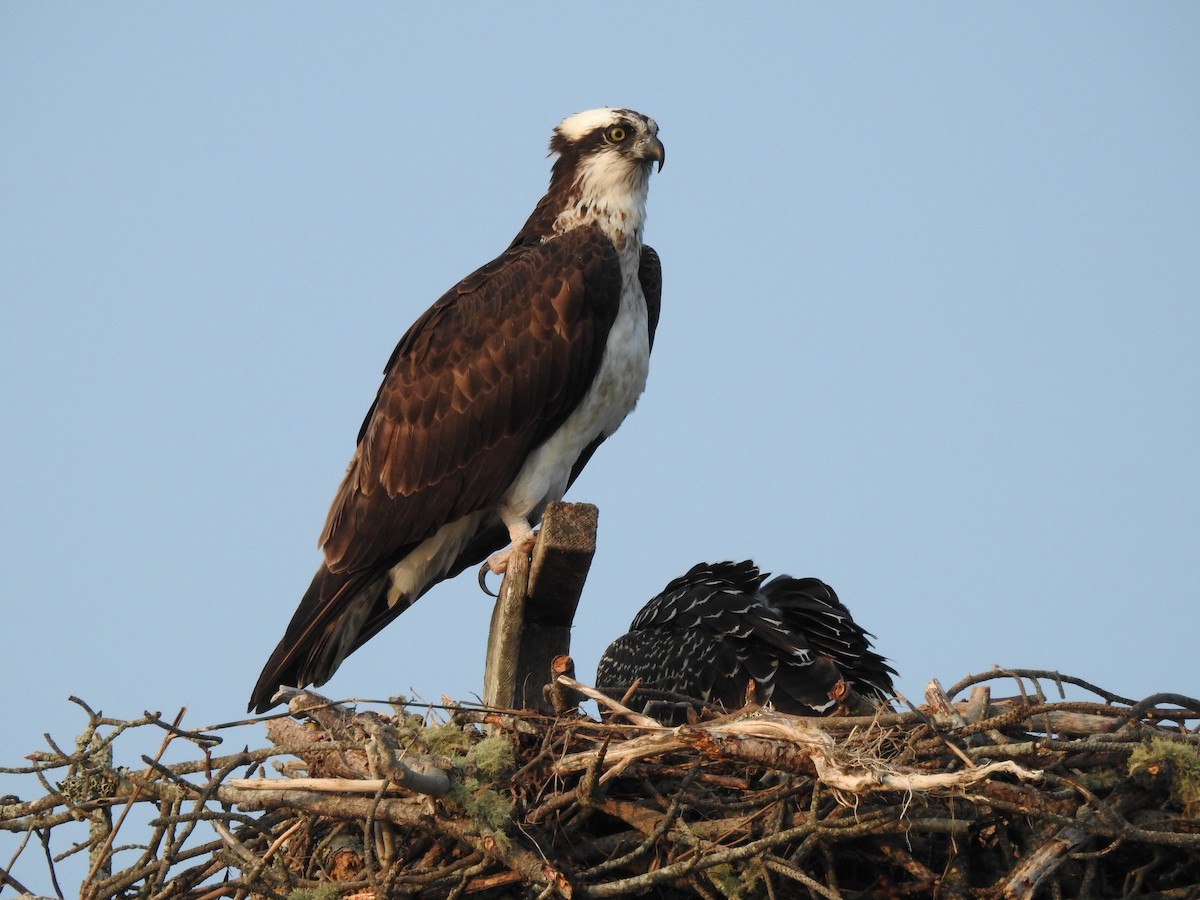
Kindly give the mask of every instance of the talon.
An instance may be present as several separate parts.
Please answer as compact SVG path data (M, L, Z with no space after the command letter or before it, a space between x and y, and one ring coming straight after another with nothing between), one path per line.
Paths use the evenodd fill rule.
M488 587L486 583L487 575L491 572L490 563L490 559L482 564L479 569L477 578L480 589L487 595L494 598L499 596L498 592L492 592Z

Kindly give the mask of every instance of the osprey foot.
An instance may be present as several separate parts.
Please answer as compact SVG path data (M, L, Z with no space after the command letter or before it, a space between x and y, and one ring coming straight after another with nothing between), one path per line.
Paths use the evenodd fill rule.
M528 534L517 539L507 548L491 555L487 560L486 567L493 573L499 575L506 573L510 560L515 555L522 555L527 556L531 553L537 537L536 533L531 530Z

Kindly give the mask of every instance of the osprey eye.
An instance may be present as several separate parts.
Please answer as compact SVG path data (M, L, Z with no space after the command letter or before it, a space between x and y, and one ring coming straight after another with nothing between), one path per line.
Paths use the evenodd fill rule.
M627 136L627 130L621 126L612 126L607 130L606 135L609 140L615 143L619 143L625 140Z

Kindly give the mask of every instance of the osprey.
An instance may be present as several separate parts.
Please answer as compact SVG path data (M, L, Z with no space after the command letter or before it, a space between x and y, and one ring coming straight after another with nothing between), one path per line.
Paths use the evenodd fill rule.
M380 389L359 431L357 447L331 508L320 540L324 559L252 692L249 709L264 712L280 685L324 684L343 661L438 582L488 558L492 571L504 571L509 553L527 553L546 503L560 499L601 442L617 429L644 389L660 305L661 272L658 254L642 242L648 184L653 163L662 167L666 154L653 119L628 109L602 108L569 116L555 128L550 143L553 164L549 188L505 252L452 287L409 328L390 357Z
M870 649L869 634L856 624L831 587L816 579L779 576L764 584L766 576L749 560L739 563L698 564L649 601L631 622L630 631L612 643L601 657L596 677L596 688L620 700L640 678L642 683L629 702L666 722L679 723L691 707L707 705L735 709L745 704L748 685L753 681L755 699L790 714L819 715L831 712L839 703L858 712L874 711L866 701L884 704L893 691L891 676L895 674L884 658Z

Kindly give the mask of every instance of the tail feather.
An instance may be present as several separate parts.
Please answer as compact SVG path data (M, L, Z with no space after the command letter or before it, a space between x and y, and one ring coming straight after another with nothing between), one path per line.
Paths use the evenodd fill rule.
M403 599L390 609L386 603L387 571L374 575L332 573L322 564L292 617L283 637L270 656L251 694L249 709L260 714L275 705L272 698L281 685L300 687L325 683L348 655L411 604Z
M884 657L871 648L871 634L856 623L831 587L816 578L793 578L789 576L778 576L763 586L762 592L771 608L779 614L790 627L804 634L817 652L831 659L846 676L851 685L867 698L887 699L893 692L892 676L897 674Z
M439 582L481 562L508 542L507 529L485 513L474 513L441 528L435 536L417 545L410 545L395 559L359 572L331 572L323 562L292 617L284 636L267 661L250 698L249 709L260 714L275 705L272 698L281 685L301 687L311 684L319 686L329 680L342 662Z

